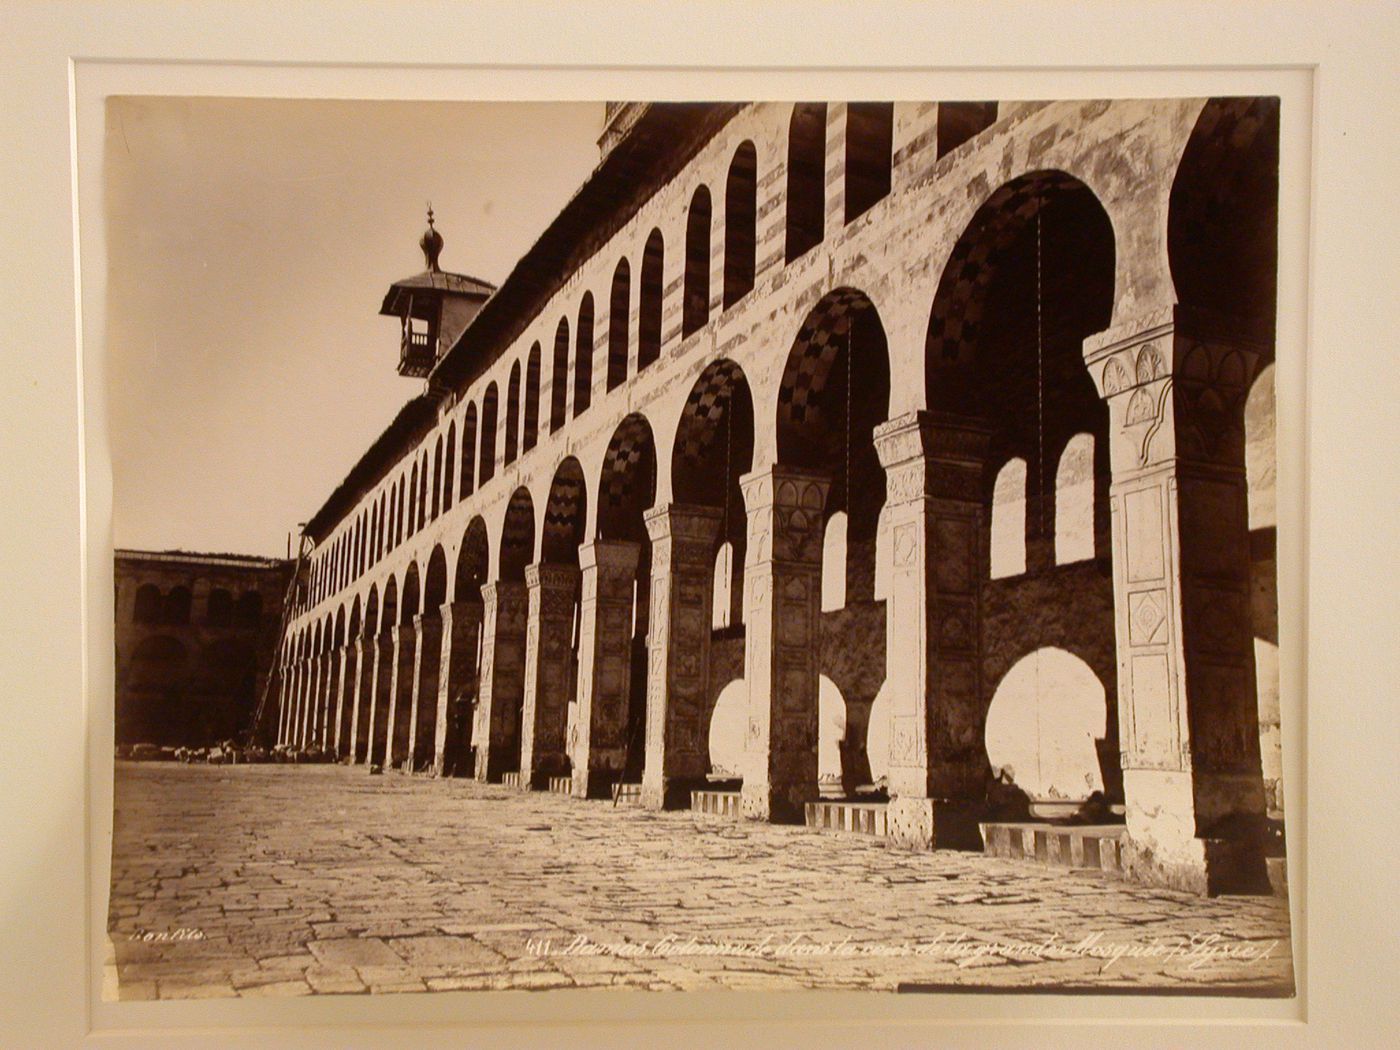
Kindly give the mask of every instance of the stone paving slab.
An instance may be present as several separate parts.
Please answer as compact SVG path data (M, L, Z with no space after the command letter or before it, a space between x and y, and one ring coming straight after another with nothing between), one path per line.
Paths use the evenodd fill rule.
M644 810L465 781L364 773L363 769L334 766L212 766L118 762L109 932L117 998L134 999L519 989L1058 988L1221 994L1293 994L1287 902L1273 897L1201 897L1128 885L1096 871L1070 871L974 854L901 851L869 837Z

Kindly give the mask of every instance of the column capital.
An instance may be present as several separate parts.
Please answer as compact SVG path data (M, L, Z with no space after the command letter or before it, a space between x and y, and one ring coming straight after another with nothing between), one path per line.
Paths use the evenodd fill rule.
M524 580L499 580L483 584L480 589L484 601L491 602L517 597L523 598L527 590L527 586Z
M629 578L635 574L640 554L640 544L635 541L610 539L600 539L580 545L579 550L580 571L596 570L600 575L624 575Z
M712 544L718 536L723 517L722 509L699 504L667 503L652 508L644 513L644 520L649 535L653 542L667 539Z
M1101 397L1108 398L1143 387L1168 377L1247 388L1270 349L1269 341L1241 326L1235 318L1178 304L1125 320L1083 340L1083 356Z
M577 583L580 572L578 568L565 564L539 562L527 566L525 570L526 585L530 590L565 591L572 590Z
M911 462L933 460L945 463L975 466L980 470L991 438L991 429L978 418L955 413L918 410L889 420L874 428L873 441L882 466L888 469Z
M783 465L774 465L742 476L738 481L749 513L764 507L782 507L813 512L821 515L831 483L830 475L826 472Z

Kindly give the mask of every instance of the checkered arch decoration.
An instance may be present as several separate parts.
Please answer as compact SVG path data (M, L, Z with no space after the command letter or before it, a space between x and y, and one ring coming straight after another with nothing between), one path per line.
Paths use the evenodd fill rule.
M778 418L780 430L791 428L809 433L817 433L827 428L830 421L823 419L820 402L832 365L843 348L856 316L873 307L864 294L854 289L842 288L829 293L812 310L799 331L790 354L779 393Z
M677 437L676 456L680 462L688 466L703 465L720 435L720 428L736 388L746 381L740 366L729 360L721 359L710 364L698 378L683 409Z
M624 419L615 432L606 453L602 470L599 498L599 534L604 538L645 538L645 530L640 527L640 514L654 502L656 479L656 457L651 428L644 416L634 414Z
M541 561L574 564L577 560L577 550L583 536L586 512L586 488L581 467L576 459L569 457L561 464L554 477L546 504L541 549Z
M504 581L520 581L524 579L524 568L534 559L535 523L533 502L528 490L522 486L515 491L507 508L502 533L499 578Z
M480 600L479 588L487 581L489 569L489 541L485 521L478 516L473 518L466 529L457 558L453 598L455 602Z
M998 189L979 209L953 251L943 271L930 320L926 345L930 369L967 363L978 340L986 289L995 273L994 255L1009 245L1028 221L1057 194L1084 189L1081 183L1061 171L1044 171L1023 176Z

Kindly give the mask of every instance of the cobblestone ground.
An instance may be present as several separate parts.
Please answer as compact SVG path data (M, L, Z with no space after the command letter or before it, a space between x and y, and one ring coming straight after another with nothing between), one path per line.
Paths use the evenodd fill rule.
M200 766L118 763L107 988L122 999L621 986L646 989L911 988L958 986L1007 989L1209 991L1227 994L1290 994L1292 979L1286 904L1274 898L1199 898L1130 886L1101 876L967 854L903 852L871 839L679 813L658 813L457 780L442 781L335 766Z

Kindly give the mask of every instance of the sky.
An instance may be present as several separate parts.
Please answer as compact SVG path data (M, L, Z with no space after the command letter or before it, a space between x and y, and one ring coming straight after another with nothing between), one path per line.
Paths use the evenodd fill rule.
M405 401L423 390L423 381L397 376L399 322L377 314L388 285L425 269L419 245L429 200L444 242L441 267L499 284L596 164L603 103L472 103L160 98L112 98L108 104L105 151L108 259L108 365L116 547L284 556L288 535L313 514Z

